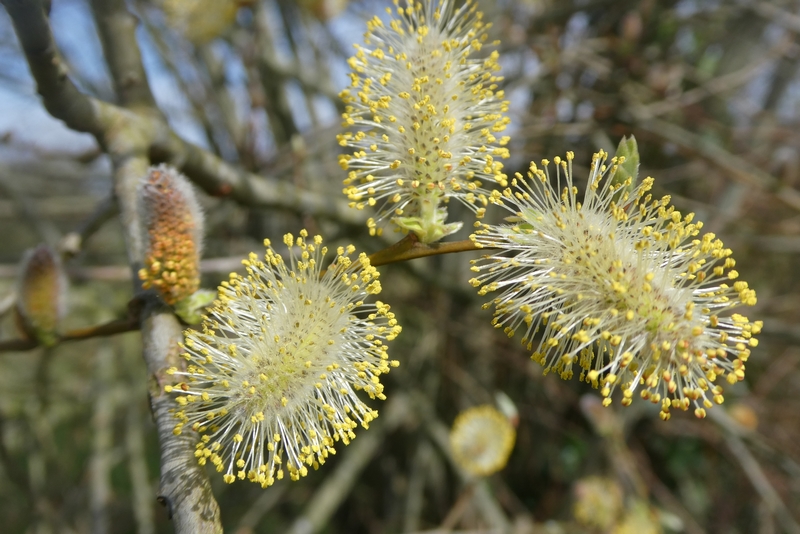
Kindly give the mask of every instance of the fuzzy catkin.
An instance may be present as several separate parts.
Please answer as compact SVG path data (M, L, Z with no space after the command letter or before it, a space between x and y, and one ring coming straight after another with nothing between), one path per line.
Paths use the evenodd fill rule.
M479 223L472 239L478 247L499 249L473 262L473 283L481 295L496 294L484 307L495 306L493 324L511 336L521 332L523 345L533 352L532 359L567 379L578 366L581 378L600 388L607 406L616 387L622 389L622 404L628 405L637 389L642 397L661 405L661 417L668 420L671 408L688 409L693 403L697 417L705 417L705 409L724 401L722 386L714 383L723 376L730 385L744 379L745 364L763 323L730 311L739 305L755 305L757 296L747 283L739 280L732 254L713 233L699 236L702 222L693 222L694 214L683 215L670 205L668 196L655 200L649 192L654 181L649 177L633 189L630 180L617 184L609 182L621 161L602 152L593 157L588 187L581 202L572 178L572 152L553 161L557 173L552 184L547 159L540 168L532 163L526 179L518 173L510 187L493 195L490 201L511 213L505 224Z

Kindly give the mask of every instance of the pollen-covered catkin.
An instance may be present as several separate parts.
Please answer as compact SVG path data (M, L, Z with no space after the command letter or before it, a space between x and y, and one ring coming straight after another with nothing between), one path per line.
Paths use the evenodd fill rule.
M368 221L371 234L381 234L383 219L391 219L401 230L413 232L424 242L435 241L461 227L461 223L446 223L448 202L453 198L480 214L486 205L488 192L481 180L502 186L508 185L501 160L508 157L508 136L501 135L510 121L507 115L508 103L498 84L502 81L497 50L486 53L488 34L491 23L485 22L474 1L468 0L459 8L450 0L431 0L388 9L391 19L386 23L377 16L369 21L364 46L356 45L357 53L348 61L351 68L351 86L340 93L346 105L342 123L348 131L338 136L339 143L349 151L339 157L340 166L348 172L344 190L352 207L376 209L378 213Z
M288 262L265 241L267 249L263 258L253 253L243 262L248 273L244 276L233 275L219 287L219 296L202 325L202 332L187 329L184 342L186 370L169 369L178 382L165 388L176 395L176 434L188 427L202 435L195 454L201 464L212 463L228 483L244 478L265 487L288 474L293 480L307 474L309 467L316 468L335 452L335 442L349 443L360 423L365 429L378 414L355 393L360 390L372 399L385 399L380 378L398 363L388 359L387 344L402 331L388 305L380 301L365 303L368 298L381 292L379 274L363 253L353 258L354 246L338 248L335 260L322 275L322 262L327 252L319 236L309 239L305 230L297 237L287 234L283 243L290 248Z
M587 191L580 202L570 169L573 155L554 159L555 187L551 182L548 160L540 168L532 163L526 178L518 174L509 187L491 196L491 202L511 212L506 224L478 224L472 239L477 246L499 249L473 262L473 283L481 295L496 294L486 307L495 306L493 324L511 337L519 332L533 359L566 380L578 366L581 378L600 388L607 406L615 389L622 390L622 404L629 405L637 389L641 397L661 406L661 418L669 419L671 407L686 410L693 404L695 416L704 417L706 409L724 400L720 378L733 385L744 378L745 364L763 324L730 311L737 306L756 304L755 292L738 275L731 253L714 234L699 235L703 224L671 207L669 196L654 200L650 192L654 179L648 178L634 188L630 180L613 185L606 176L612 176L621 161L613 157L607 166L607 154L600 152L593 157Z

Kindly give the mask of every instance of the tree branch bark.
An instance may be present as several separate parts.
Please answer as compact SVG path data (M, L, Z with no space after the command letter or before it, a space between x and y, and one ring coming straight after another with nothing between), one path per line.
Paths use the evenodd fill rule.
M54 116L63 120L72 128L93 134L112 160L116 192L132 271L136 273L141 265L143 253L136 199L137 184L146 175L149 165L148 151L153 139L173 134L153 108L143 109L140 114L92 99L80 93L68 77L66 68L59 57L42 2L33 0L1 0L10 15L47 110ZM165 371L171 367L181 367L179 343L183 338L181 325L169 309L146 293L140 296L145 303L141 316L144 355L150 380L149 395L158 431L161 454L161 480L159 500L166 505L178 533L216 534L222 532L219 509L214 497L205 471L194 458L195 436L188 432L180 436L174 436L173 400L164 392L164 386L172 379ZM116 75L126 76L130 69L137 70L138 55L115 48L120 42L115 39L112 48L120 64L114 67ZM139 82L122 88L125 100L143 104L147 99ZM112 21L106 19L100 33L112 31ZM141 295L139 278L134 276L134 292ZM113 3L106 8L113 12L121 6Z
M128 11L124 0L91 0L92 11L97 24L106 60L109 66L117 95L121 104L132 108L143 106L155 111L155 101L151 93L141 59L135 32L137 22L135 16Z
M45 13L39 0L0 0L10 15L45 107L52 116L63 121L72 129L94 135L101 147L109 154L129 153L133 144L147 146L147 153L152 163L171 163L210 195L230 198L243 205L255 208L284 209L302 213L313 213L318 216L352 225L363 225L366 219L363 214L348 207L346 200L301 189L292 184L256 175L235 167L175 134L160 115L152 111L142 110L138 112L100 101L81 93L69 78L66 67L58 54ZM119 135L119 131L125 131L127 135Z

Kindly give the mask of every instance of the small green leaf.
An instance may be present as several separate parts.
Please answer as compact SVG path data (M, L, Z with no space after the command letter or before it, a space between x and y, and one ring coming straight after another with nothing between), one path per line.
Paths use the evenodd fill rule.
M202 320L203 313L206 307L212 304L217 296L217 292L212 290L200 289L188 297L175 304L175 312L186 324L199 324Z
M440 208L436 212L434 220L426 219L422 217L398 217L392 218L392 222L405 231L416 234L420 242L428 244L433 243L460 230L463 225L463 222L446 223L444 222L447 216L446 210Z
M618 146L615 156L617 158L618 164L614 174L609 177L611 185L617 185L624 184L630 177L631 181L628 186L621 189L613 196L616 201L626 192L630 193L638 186L638 176L640 161L638 146L634 136L628 137L623 137Z

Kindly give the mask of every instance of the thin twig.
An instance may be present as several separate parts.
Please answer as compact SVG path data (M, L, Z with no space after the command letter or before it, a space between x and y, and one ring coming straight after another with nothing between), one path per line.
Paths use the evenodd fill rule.
M379 449L386 435L405 421L409 413L408 398L404 395L395 394L387 403L383 416L379 419L377 424L372 424L370 430L362 434L351 444L334 471L328 474L320 487L308 502L303 512L297 517L288 531L291 534L309 534L320 531L327 523L330 517L347 497L357 481L359 475Z
M476 484L477 480L472 479L466 483L455 503L447 514L439 527L439 531L449 532L458 524L467 508L473 499L476 488Z
M113 438L113 422L116 398L113 385L115 364L113 359L114 353L112 346L105 344L97 348L94 367L96 376L93 389L95 393L93 417L91 421L92 433L92 449L89 464L89 504L91 519L91 533L102 534L108 532L110 525L111 477Z
M236 534L252 534L264 515L266 514L278 504L286 491L288 486L284 484L270 487L267 491L262 492L261 494L251 506L241 517L237 526L233 531Z
M370 264L374 266L378 266L403 261L436 255L481 250L487 249L485 247L478 247L470 240L466 240L450 242L442 242L427 244L419 242L415 234L411 233L393 245L388 247L369 256Z
M435 452L429 440L425 439L420 441L412 461L412 465L408 479L403 525L403 532L412 532L418 530L425 500L424 490L429 474L431 460Z
M128 317L123 319L116 319L109 322L94 326L72 330L61 335L57 339L57 343L82 340L100 337L107 337L122 333L138 330L140 327L139 317ZM39 342L35 339L15 339L0 342L0 353L5 352L9 352L26 351L31 350L39 346Z
M145 454L145 437L144 433L142 411L138 402L135 399L127 403L125 446L128 457L128 470L131 481L131 501L137 534L155 534L153 507L152 485L150 479Z
M59 249L63 257L67 259L78 255L83 248L87 239L95 233L108 221L118 214L118 206L116 200L113 196L109 196L98 204L93 211L81 224L78 229L65 235L61 240L59 245Z
M776 490L770 482L760 465L740 436L741 431L737 424L723 410L713 410L709 412L712 420L723 430L725 444L737 459L740 466L756 491L760 495L770 512L774 514L784 531L793 534L800 534L800 526L794 518Z
M723 148L708 141L702 137L675 124L658 119L641 120L637 125L641 129L673 143L704 158L725 172L733 179L748 185L755 186L771 192L787 206L800 211L800 192L790 187L783 185L774 177L739 156L733 154Z
M770 1L753 2L752 9L758 14L776 24L795 32L800 33L800 17L796 14L781 8Z
M745 67L709 80L698 87L684 92L674 98L662 100L639 107L636 113L639 120L647 120L680 108L687 107L715 94L733 90L755 78L771 65L772 61L784 56L791 49L793 44L790 39L782 39L779 43Z
M37 205L16 187L8 175L8 171L3 165L0 169L0 192L5 193L12 200L16 214L19 218L27 223L34 231L42 242L50 244L56 243L60 237L60 233L57 227L50 221L41 215Z

